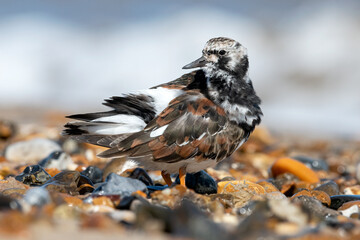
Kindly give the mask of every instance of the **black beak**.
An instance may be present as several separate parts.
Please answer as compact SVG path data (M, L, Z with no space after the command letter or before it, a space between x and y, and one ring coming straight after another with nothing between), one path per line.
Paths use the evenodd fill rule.
M185 65L182 69L188 69L200 67L204 67L206 65L207 61L203 56L198 59L194 61L189 64Z

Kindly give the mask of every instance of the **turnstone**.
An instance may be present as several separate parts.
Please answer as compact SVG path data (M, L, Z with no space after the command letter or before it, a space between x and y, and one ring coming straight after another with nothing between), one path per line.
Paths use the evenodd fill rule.
M117 158L126 156L128 160L136 162L149 170L162 170L162 176L168 185L172 185L170 173L179 173L181 185L185 185L185 172L196 172L215 165L230 155L247 140L250 134L261 121L262 112L260 106L261 100L256 94L248 74L249 62L246 48L236 41L229 38L220 37L210 39L206 44L200 58L183 67L183 69L200 68L173 81L145 90L113 97L105 100L103 104L113 109L109 111L72 115L67 117L77 120L66 124L62 135L70 135L76 140L110 148L98 155L103 158Z

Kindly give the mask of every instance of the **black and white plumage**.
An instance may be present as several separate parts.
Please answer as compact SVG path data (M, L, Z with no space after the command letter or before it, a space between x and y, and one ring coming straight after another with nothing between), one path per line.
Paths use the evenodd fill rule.
M246 49L239 43L231 39L222 37L210 39L206 44L201 58L183 67L185 69L200 68L173 81L145 90L110 98L105 101L104 105L111 107L111 111L73 115L68 117L79 121L70 122L66 125L62 135L69 135L80 141L110 148L100 154L99 157L110 158L126 156L130 160L134 161L148 169L161 170L166 174L178 172L180 170L187 172L195 172L214 165L230 155L247 140L250 134L261 121L262 112L260 108L260 99L255 92L248 74L249 63Z

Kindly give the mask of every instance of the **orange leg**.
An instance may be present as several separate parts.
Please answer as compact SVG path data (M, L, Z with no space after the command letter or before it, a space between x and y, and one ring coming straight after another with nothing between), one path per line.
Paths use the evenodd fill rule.
M186 187L185 183L186 171L186 167L181 167L179 170L179 174L180 184L185 187Z
M169 187L172 185L172 181L170 177L170 174L166 173L164 172L166 171L162 171L161 174L164 180Z

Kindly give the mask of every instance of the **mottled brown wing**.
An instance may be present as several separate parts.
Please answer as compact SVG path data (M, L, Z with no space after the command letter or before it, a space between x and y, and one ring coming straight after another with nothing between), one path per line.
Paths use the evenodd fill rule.
M113 157L126 155L130 157L151 156L153 161L165 162L170 163L193 157L199 161L209 159L214 159L219 161L230 155L236 148L240 142L247 137L242 129L228 120L223 109L217 106L211 101L199 92L193 91L188 91L187 93L176 98L170 102L168 107L157 117L147 125L143 131L134 134L119 143L111 149L106 151L99 156L104 157ZM159 130L166 129L163 131Z

